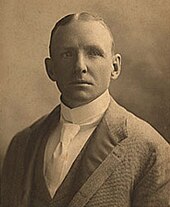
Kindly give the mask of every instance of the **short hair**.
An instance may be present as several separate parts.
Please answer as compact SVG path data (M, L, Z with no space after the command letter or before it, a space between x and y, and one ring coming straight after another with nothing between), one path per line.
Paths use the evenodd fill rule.
M115 45L114 42L113 35L110 29L104 21L100 16L91 14L87 12L82 12L80 13L70 14L65 16L58 21L53 28L51 32L50 42L49 47L49 51L51 58L52 56L53 41L54 37L53 39L55 33L58 29L59 27L64 26L70 23L74 20L87 21L96 21L103 25L108 31L110 35L112 42L112 49L111 47L112 53L114 53L114 49Z

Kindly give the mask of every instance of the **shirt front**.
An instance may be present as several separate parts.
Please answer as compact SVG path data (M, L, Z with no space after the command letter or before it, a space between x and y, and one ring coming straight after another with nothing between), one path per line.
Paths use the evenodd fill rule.
M61 175L58 182L54 187L50 187L47 185L48 189L50 193L51 197L53 197L56 191L63 181L68 172L76 158L80 152L90 136L95 129L109 105L110 101L110 95L107 89L103 94L96 99L89 103L85 105L71 109L66 106L61 102L61 111L60 120L56 128L50 136L47 143L45 151L44 162L44 175L47 184L47 177L46 172L47 166L52 156L54 156L57 148L62 141L63 143L63 130L67 124L67 135L64 141L65 142L64 157L61 168ZM75 136L72 137L71 134L74 133L74 125L80 126ZM70 134L71 140L67 139ZM59 160L56 160L56 164L57 162Z

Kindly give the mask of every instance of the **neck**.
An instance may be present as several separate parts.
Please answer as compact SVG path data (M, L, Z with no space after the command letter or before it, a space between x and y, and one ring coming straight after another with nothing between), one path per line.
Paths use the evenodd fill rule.
M104 92L104 93L94 100L89 102L89 103L79 106L80 107L71 108L67 106L62 102L61 103L61 116L66 120L72 123L84 124L88 122L94 118L101 116L106 110L107 109L110 102L110 95L108 91L108 90Z
M76 108L82 106L91 102L97 98L99 97L96 97L93 99L86 101L88 100L79 100L81 101L75 100L70 100L64 99L62 95L61 94L61 99L62 103L66 104L65 105L71 109Z

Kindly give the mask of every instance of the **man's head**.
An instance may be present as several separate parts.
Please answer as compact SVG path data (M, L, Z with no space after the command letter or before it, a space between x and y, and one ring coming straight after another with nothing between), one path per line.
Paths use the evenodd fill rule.
M51 34L50 47L50 57L45 60L47 72L51 80L55 81L62 95L62 101L68 106L72 108L86 104L90 102L102 94L109 86L111 78L116 79L120 72L120 55L114 53L114 44L112 35L110 30L101 18L87 13L81 13L79 14L72 14L63 18L57 22Z

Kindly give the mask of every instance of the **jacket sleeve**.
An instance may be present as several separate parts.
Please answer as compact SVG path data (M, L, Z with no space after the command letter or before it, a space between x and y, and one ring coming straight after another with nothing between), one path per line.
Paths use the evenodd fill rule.
M133 207L169 207L170 205L170 148L168 142L167 144L164 140L156 144L155 146L151 146L152 150L152 154L149 159L148 166L143 176L140 180L135 189L133 197Z
M17 133L12 140L8 148L4 161L2 170L1 191L0 198L1 196L1 205L4 206L15 206L16 201L14 200L19 198L17 198L17 196L19 188L21 188L22 184L22 178L24 171L24 155L27 143L29 136L29 127L21 132Z

